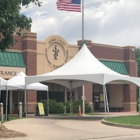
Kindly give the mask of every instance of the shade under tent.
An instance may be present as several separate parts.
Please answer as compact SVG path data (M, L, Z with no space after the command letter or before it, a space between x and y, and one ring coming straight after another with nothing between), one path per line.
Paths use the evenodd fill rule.
M40 83L35 83L27 85L25 85L25 79L26 75L22 72L18 73L20 74L16 74L18 75L12 78L5 82L7 83L2 85L2 90L6 90L6 114L5 112L6 116L6 120L7 119L7 115L8 101L8 90L24 90L24 109L25 115L27 111L27 107L26 94L26 90L31 90L46 91L47 93L47 99L48 97L48 86Z

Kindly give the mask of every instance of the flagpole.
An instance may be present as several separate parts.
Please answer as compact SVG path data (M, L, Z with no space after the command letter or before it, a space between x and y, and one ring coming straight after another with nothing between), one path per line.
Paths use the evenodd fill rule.
M82 44L84 41L84 0L82 0Z
M81 47L84 43L84 0L82 0L82 40ZM83 100L83 111L82 112L84 117L85 113L85 86L83 84L83 92L82 90L83 94L82 98Z

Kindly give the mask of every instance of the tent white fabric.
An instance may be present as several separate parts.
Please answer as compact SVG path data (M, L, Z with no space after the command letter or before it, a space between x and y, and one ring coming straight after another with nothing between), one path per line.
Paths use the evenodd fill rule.
M24 96L24 109L25 115L27 111L26 106L26 90L37 90L44 91L48 91L48 86L40 83L35 83L27 85L25 85L25 79L26 75L22 72L18 73L20 74L16 74L18 75L8 80L7 82L6 91L7 89L6 98L6 120L7 118L7 113L8 97L8 90L23 90L25 91Z
M18 89L25 89L25 79L26 75L22 72L18 73L20 74L16 74L18 75L8 80L8 85L7 83L8 87L9 90L13 88ZM44 90L48 91L48 86L40 83L33 83L35 84L30 84L26 86L26 90Z
M6 88L4 87L6 87L8 83L7 80L4 79L0 77L0 93L1 91L1 90L5 90Z
M136 77L133 77L122 75L110 69L103 64L96 58L93 55L86 46L85 43L84 45L81 49L75 56L73 59L72 59L66 64L58 69L46 74L34 76L29 76L25 77L25 84L27 85L36 82L44 81L56 83L60 84L72 89L82 85L84 85L87 83L97 83L103 85L110 82L119 82L127 84L134 84L140 86L140 79Z
M70 89L70 93L71 91L71 89L84 85L88 83L97 83L103 85L104 99L105 113L107 108L108 112L109 112L109 110L105 84L111 82L119 83L124 84L134 84L140 87L140 79L136 77L133 77L122 75L110 69L104 65L96 58L94 56L89 50L86 46L85 43L84 45L81 49L75 56L73 59L72 59L66 64L58 69L46 74L34 76L29 76L25 77L25 84L27 85L36 82L50 82L59 84L64 86Z
M4 79L0 77L0 86L6 86L7 84L7 80Z

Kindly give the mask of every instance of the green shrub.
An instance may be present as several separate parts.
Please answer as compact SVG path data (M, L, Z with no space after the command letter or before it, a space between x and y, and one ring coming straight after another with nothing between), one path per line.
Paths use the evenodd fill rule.
M64 111L64 104L60 102L56 102L56 100L53 100L49 99L49 113L63 113ZM43 102L44 110L47 110L47 100L41 100L42 104Z
M83 101L81 100L75 100L72 102L73 108L73 113L78 113L79 108L79 104L81 107L81 112L83 110L82 107L82 105ZM88 102L85 102L85 113L90 113L91 112L91 108ZM66 106L67 113L71 112L70 111L70 101L67 102L63 104Z
M64 103L60 102L58 102L55 100L53 100L49 99L49 113L64 113L64 108L66 105L66 113L70 113L70 101ZM78 113L79 105L81 106L81 113L82 111L82 100L75 100L72 102L73 108L73 113ZM90 113L91 112L91 108L88 102L85 102L85 113ZM41 100L41 102L42 102L44 106L44 110L47 110L47 100Z

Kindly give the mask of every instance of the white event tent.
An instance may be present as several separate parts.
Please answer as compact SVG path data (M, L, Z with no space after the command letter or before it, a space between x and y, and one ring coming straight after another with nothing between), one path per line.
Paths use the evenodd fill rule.
M25 79L26 75L22 72L18 73L20 74L16 74L18 75L8 80L8 84L6 85L8 85L8 89L12 89L12 87L15 87L15 89L25 89ZM48 91L48 86L45 85L40 83L33 83L35 84L30 84L26 86L26 89L29 90L43 90L41 91L45 90Z
M7 80L4 79L0 77L0 101L1 99L1 90L3 90L3 86L4 88L7 84Z
M7 80L4 79L0 77L0 86L3 86L7 85Z
M136 77L132 77L123 75L116 72L110 69L103 64L96 58L94 56L89 50L85 44L84 44L80 51L76 54L74 58L72 59L66 64L56 70L53 71L45 74L34 76L29 76L25 77L25 84L27 85L36 82L48 82L57 83L66 87L70 89L70 91L74 88L84 85L88 83L97 83L103 85L104 98L106 103L104 103L105 109L105 113L106 111L106 107L108 110L107 96L106 92L106 88L105 84L110 83L115 83L128 84L132 84L136 85L140 87L140 79Z
M48 91L48 86L40 83L35 83L27 85L25 85L25 79L26 75L22 72L18 73L20 74L16 74L18 75L8 80L7 82L6 91L7 89L6 98L6 117L7 115L8 98L8 90L23 90L25 91L24 96L24 110L26 114L26 90L35 90L42 91ZM48 92L47 92L47 96L48 96Z

